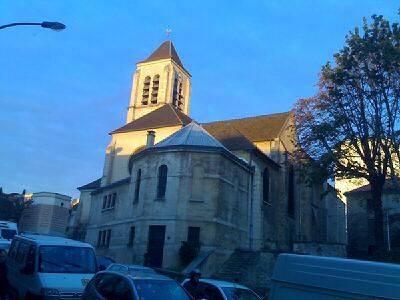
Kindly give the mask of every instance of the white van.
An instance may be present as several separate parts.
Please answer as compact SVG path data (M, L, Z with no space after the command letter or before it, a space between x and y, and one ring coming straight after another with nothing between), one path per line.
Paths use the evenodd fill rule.
M17 224L13 222L5 221L1 221L0 219L0 249L5 249L7 252L9 249L11 244L11 240L12 240L14 236L18 234Z
M8 278L13 292L17 299L23 300L32 299L80 299L86 285L96 272L97 268L95 253L93 247L89 244L59 237L30 234L14 236L8 255L7 263L8 271Z
M269 295L269 300L287 300L285 299L306 300L314 299L323 300L356 299L400 299L400 265L357 260L328 257L311 256L305 255L281 254L278 258L272 278L271 287Z

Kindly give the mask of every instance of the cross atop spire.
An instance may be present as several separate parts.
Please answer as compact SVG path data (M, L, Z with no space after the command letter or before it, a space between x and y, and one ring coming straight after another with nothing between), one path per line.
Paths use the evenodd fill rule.
M169 27L165 29L166 34L167 36L167 40L170 40L170 36L172 31Z

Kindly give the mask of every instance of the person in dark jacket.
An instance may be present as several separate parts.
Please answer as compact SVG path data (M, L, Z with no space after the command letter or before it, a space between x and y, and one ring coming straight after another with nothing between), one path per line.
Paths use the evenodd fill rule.
M7 269L6 262L7 254L5 250L4 249L0 249L0 299L3 300L10 299L8 298L9 292L9 288L7 276Z
M197 269L195 269L190 272L190 280L184 283L183 287L184 287L195 300L199 300L204 298L204 294L203 289L200 284L199 280L201 276L201 272Z

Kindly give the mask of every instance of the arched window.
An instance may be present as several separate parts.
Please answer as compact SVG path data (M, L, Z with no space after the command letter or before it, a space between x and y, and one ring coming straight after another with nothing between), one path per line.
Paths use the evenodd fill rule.
M167 177L168 169L166 165L161 165L158 170L158 175L157 194L157 198L163 198L165 197L167 181Z
M142 105L147 105L148 103L149 98L150 88L151 77L150 76L146 76L143 85Z
M263 183L263 193L262 198L263 196L263 202L266 203L270 203L270 178L269 171L266 167L263 172L263 179L262 177Z
M295 188L294 186L295 182L295 178L294 169L292 165L289 166L288 175L288 215L293 217L294 215L294 211L295 205L294 200L294 194Z
M136 176L135 189L134 199L134 203L137 203L139 199L140 188L141 182L141 169L138 169L137 172Z
M158 93L159 87L159 78L160 76L158 74L153 77L152 93L151 96L151 103L156 104L157 102Z
M195 165L192 169L192 174L191 195L191 199L194 200L200 201L203 199L204 191L203 181L204 173L202 166L198 165Z

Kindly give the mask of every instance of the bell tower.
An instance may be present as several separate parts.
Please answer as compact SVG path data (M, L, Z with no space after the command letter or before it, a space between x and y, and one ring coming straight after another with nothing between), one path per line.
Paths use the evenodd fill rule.
M166 104L170 104L187 115L189 114L191 85L190 81L191 75L184 67L171 40L167 40L160 45L147 59L138 63L134 74L130 102L127 115L127 124Z

